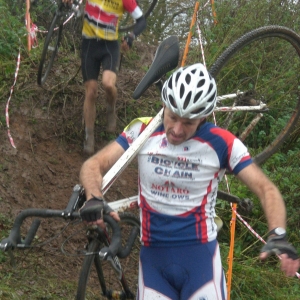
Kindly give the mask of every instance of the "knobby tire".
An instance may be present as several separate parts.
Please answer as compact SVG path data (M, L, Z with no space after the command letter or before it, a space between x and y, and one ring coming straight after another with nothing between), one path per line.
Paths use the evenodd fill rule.
M102 295L104 297L99 299L135 299L135 295L137 287L138 279L139 246L139 245L140 243L138 235L130 254L125 258L119 259L120 263L122 267L123 275L121 280L118 280L115 272L107 261L101 261L97 254L89 255L85 256L79 276L78 286L76 300L81 300L88 299L91 297L97 297L97 299ZM130 229L134 226L140 227L139 218L129 213L120 213L120 224L122 236L122 246L127 239L127 233L128 225ZM100 251L103 246L108 246L108 241L101 241L98 239L93 239L89 244L87 251L96 253ZM112 290L118 290L120 294L114 298L111 293ZM127 276L127 271L131 271L130 276Z
M267 105L269 111L263 112L263 117L244 141L256 163L262 164L279 149L290 134L298 121L300 113L300 36L289 28L278 26L266 26L254 30L247 33L238 39L226 49L210 68L210 73L216 80L218 88L218 95L224 95L234 93L238 91L246 91L250 90L250 99L262 99ZM244 125L246 126L258 112L240 112L233 115L232 122L228 129L238 136L241 132ZM216 112L216 118L220 127L228 114L223 112ZM232 105L231 100L226 100L224 107Z
M102 295L102 289L101 291L100 287L105 288L104 283L104 277L100 259L98 255L87 255L89 256L85 256L79 278L78 285L76 300L82 300L86 299L86 291L88 282L90 275L91 269L94 262L97 273L98 277L98 281L100 284L100 286L95 285L98 289L99 296L101 293ZM99 240L95 239L90 242L90 243L87 250L89 252L99 252L104 245L99 241Z
M56 12L54 16L48 31L44 44L39 66L37 80L38 85L43 85L48 77L48 76L53 65L54 60L57 54L62 35L63 25L61 21L61 17L59 12ZM54 35L54 41L53 39L52 41L53 37ZM58 26L58 29L55 28ZM51 45L49 44L52 43Z

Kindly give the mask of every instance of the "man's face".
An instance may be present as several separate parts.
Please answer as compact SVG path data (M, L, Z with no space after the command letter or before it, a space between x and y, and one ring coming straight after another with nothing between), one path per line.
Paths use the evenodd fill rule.
M164 119L163 121L168 142L174 145L178 145L182 143L192 137L195 133L199 125L205 118L197 119L192 119L184 118L180 117L174 113L169 109L165 106L164 115Z

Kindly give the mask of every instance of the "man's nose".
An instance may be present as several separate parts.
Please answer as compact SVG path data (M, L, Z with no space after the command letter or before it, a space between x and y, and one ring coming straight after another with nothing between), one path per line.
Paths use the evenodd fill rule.
M175 122L173 129L174 133L177 135L179 135L183 133L183 127L181 123L182 122Z

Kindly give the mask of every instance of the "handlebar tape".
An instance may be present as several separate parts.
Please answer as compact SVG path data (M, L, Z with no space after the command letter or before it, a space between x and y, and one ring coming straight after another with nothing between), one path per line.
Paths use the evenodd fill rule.
M24 242L21 241L21 236L20 232L21 226L24 220L28 217L36 217L49 218L53 217L70 218L80 218L80 214L78 212L74 213L70 216L65 215L64 211L60 210L42 209L26 209L19 214L16 218L8 238L3 239L0 244L0 249L1 247L4 251L6 250L13 249L19 245L29 246L33 239L38 228L40 224L40 219L35 219L32 224L29 230ZM121 246L121 230L118 224L112 217L108 215L103 216L104 221L108 223L112 230L111 243L107 250L104 251L106 257L109 255L113 257L116 255Z
M23 242L25 246L30 246L40 225L41 221L38 219L34 219L26 236L26 237Z
M137 237L139 232L139 228L136 226L132 228L130 235L125 246L120 248L117 254L118 257L121 258L126 258L130 253L134 243Z
M103 217L104 221L110 225L112 230L112 234L110 243L109 247L106 247L102 248L99 254L101 255L103 259L107 259L109 256L112 257L116 256L117 253L121 246L121 230L118 224L112 217L108 215L104 215Z

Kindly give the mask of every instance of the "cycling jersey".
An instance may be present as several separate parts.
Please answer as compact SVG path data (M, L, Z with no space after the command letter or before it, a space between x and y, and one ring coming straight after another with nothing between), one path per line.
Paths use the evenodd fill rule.
M83 29L82 33L84 38L95 38L109 40L118 40L118 23L125 11L128 11L135 20L141 17L143 14L141 10L137 4L135 0L87 0L85 8L85 13L84 18Z
M159 126L147 141L138 153L139 173L139 190L138 201L140 208L141 226L141 240L143 245L148 246L163 247L206 243L215 239L217 235L216 226L214 222L215 212L214 208L216 201L218 185L227 169L236 174L244 168L252 163L252 159L243 143L231 133L208 122L200 126L193 137L179 145L173 145L168 143L163 125ZM152 118L141 118L135 120L128 125L117 139L118 143L126 150L144 129Z

